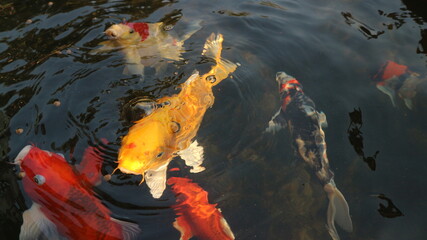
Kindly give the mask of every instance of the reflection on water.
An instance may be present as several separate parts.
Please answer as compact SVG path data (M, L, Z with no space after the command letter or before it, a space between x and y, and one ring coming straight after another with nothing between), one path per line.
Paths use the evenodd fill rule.
M305 165L295 160L290 137L285 131L268 138L262 133L271 117L280 106L274 74L281 69L299 78L305 90L328 117L329 127L325 129L329 158L338 183L349 204L354 226L353 233L340 232L341 239L424 239L427 234L421 223L426 219L427 183L423 177L427 168L425 161L427 140L426 114L427 84L418 84L412 111L401 102L394 108L388 96L379 91L370 77L388 60L404 65L421 76L426 76L426 10L418 1L398 0L318 2L313 0L298 2L285 0L269 1L136 1L54 1L52 5L45 1L19 1L7 0L0 3L0 85L1 155L0 196L9 196L0 200L0 232L8 239L17 239L22 219L22 212L32 204L9 163L24 146L33 143L42 149L62 153L71 165L79 165L84 148L104 137L111 142L103 151L104 160L101 173L108 176L117 166L117 153L122 139L134 121L150 109L136 104L141 99L158 99L180 92L178 88L196 68L204 74L213 63L199 56L205 40L212 32L224 34L224 57L241 65L232 76L213 88L216 103L206 112L196 139L205 149L205 173L191 174L182 161L172 161L170 168L178 167L183 170L175 177L188 177L209 193L209 202L217 205L237 239L331 239L325 227L326 196L316 178ZM130 22L168 23L179 36L186 33L187 26L199 22L202 28L184 42L183 60L169 64L161 73L146 68L144 79L122 74L126 63L119 51L102 54L89 54L107 39L103 32L112 25L125 19ZM96 195L114 216L124 216L140 226L140 239L179 239L180 234L172 225L176 216L171 206L175 204L175 197L169 186L160 200L153 199L145 185L139 185L141 177L114 173L111 179L94 188ZM394 218L385 218L378 214L378 199L371 196L379 192L385 192L406 215ZM374 153L380 148L376 171L370 171L360 159L360 153ZM352 135L348 132L349 114L357 105L363 112L363 121L354 119ZM360 145L356 148L347 139L352 136ZM383 204L384 209L395 208L391 205ZM20 134L15 133L18 128L24 131Z
M355 151L363 160L365 162L366 162L371 170L375 171L376 167L376 161L375 161L379 152L380 151L376 151L374 155L366 157L366 156L363 149L364 147L363 142L363 138L361 129L363 124L362 117L362 113L359 107L358 109L354 109L354 111L349 113L350 119L350 124L347 130L349 140Z
M393 218L401 216L404 216L404 214L394 205L392 201L383 194L379 194L377 197L382 200L384 200L387 202L387 206L384 206L381 202L379 205L380 209L379 207L378 211L381 215L382 216L388 218Z

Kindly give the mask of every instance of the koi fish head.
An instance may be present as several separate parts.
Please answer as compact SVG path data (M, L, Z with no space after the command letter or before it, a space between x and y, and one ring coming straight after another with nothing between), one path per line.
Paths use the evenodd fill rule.
M119 163L118 167L122 172L136 175L143 174L150 169L155 169L165 163L170 157L172 150L169 146L169 140L174 132L163 122L154 120L149 120L152 118L144 118L145 121L140 122L131 127L128 134L123 138L122 145L119 151Z
M276 75L276 81L278 82L279 86L279 92L289 94L291 90L296 91L302 91L302 85L293 77L289 75L288 75L284 72L278 72Z
M144 41L149 35L149 28L147 23L126 23L124 24L115 24L108 28L105 32L106 35L111 39L116 40L120 40L131 41L137 43L141 41Z
M24 188L28 195L35 201L45 199L48 193L55 193L64 196L73 185L77 183L77 177L62 155L42 150L34 146L28 145L22 149L15 159L15 164L20 165L21 170L24 174L22 181L23 181Z

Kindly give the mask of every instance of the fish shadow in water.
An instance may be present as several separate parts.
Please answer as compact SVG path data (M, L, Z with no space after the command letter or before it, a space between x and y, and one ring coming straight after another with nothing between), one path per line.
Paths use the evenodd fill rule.
M359 107L357 110L355 107L354 111L349 113L350 121L350 122L348 129L347 128L348 138L355 151L367 164L372 171L376 171L376 160L377 156L379 153L379 151L376 151L374 155L366 157L366 156L363 149L364 148L362 132L361 129L363 124L362 117L362 113Z
M381 216L388 218L393 218L403 216L405 215L394 205L392 201L383 194L378 194L380 195L373 195L375 196L382 200L388 201L387 202L387 206L385 206L381 203L380 202L378 211L379 212Z

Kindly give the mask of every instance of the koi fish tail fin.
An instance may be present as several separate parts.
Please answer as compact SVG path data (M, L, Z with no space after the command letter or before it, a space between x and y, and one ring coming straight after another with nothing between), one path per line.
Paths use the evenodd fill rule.
M237 67L237 65L228 60L221 58L223 35L221 34L215 35L213 32L206 41L202 55L215 60L217 65L214 66L208 74L212 74L215 76L208 80L214 85L212 86L216 85L223 80L228 77L230 73L234 72Z
M339 236L335 227L335 222L344 230L351 233L353 229L352 222L349 211L349 207L342 193L338 189L335 185L332 179L332 181L324 186L324 190L328 193L329 203L327 214L327 227L330 234L333 240L340 240Z

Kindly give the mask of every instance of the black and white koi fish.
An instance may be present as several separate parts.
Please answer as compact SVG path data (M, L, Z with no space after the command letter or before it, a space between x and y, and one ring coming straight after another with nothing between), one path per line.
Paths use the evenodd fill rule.
M351 232L353 227L348 205L343 195L336 186L334 180L334 174L330 169L326 149L325 135L322 127L327 127L326 117L324 113L316 110L314 102L303 92L301 84L293 77L283 72L276 73L276 80L279 85L279 91L283 102L281 108L272 118L266 131L269 132L276 132L287 125L299 156L310 166L319 180L320 180L329 199L329 204L327 214L327 226L329 233L334 240L338 240L339 236L335 227L335 222L346 231Z

